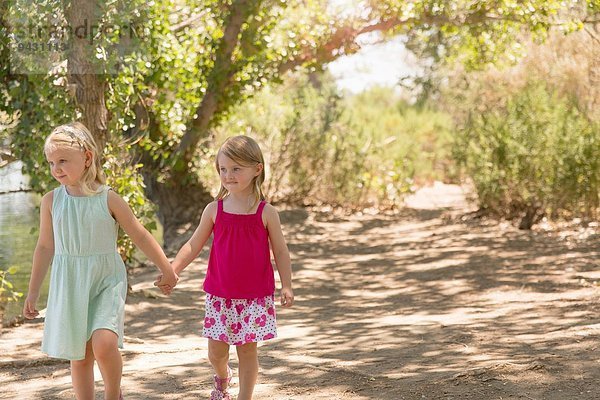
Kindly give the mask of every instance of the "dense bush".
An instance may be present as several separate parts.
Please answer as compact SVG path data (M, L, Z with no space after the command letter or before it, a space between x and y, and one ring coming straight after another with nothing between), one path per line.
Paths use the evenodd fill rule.
M282 86L266 89L257 96L234 110L229 120L215 132L214 145L206 152L206 167L202 177L214 187L217 183L212 163L215 150L226 137L237 134L248 134L258 139L267 159L267 181L265 186L268 197L272 200L314 205L323 204L355 209L367 206L397 207L416 181L424 182L435 179L446 179L447 171L451 170L449 149L451 120L447 115L411 106L390 88L374 88L358 95L341 94L327 75L318 77L298 75Z
M454 147L456 159L474 183L480 208L506 218L522 218L521 227L528 228L544 215L553 218L567 218L580 217L587 219L598 218L599 196L600 115L597 106L600 93L600 88L597 84L597 58L594 51L595 41L587 32L582 31L566 36L559 32L551 32L547 42L542 44L531 42L524 47L526 56L509 68L500 69L492 67L480 72L468 72L458 65L443 71L444 82L440 104L442 108L453 115L458 127L457 139Z
M522 228L528 228L542 216L597 218L600 188L600 125L587 117L580 109L577 99L561 95L546 83L531 81L515 93L509 94L505 100L493 102L482 102L469 113L466 122L457 139L455 150L456 157L473 181L478 195L481 208L508 217L523 217Z

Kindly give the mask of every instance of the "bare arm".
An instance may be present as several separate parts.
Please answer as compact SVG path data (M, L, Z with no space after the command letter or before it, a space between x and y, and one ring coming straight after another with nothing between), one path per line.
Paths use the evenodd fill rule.
M137 247L159 268L164 277L161 283L170 286L171 288L175 287L177 280L168 260L161 247L151 234L144 227L135 216L129 206L122 198L112 191L109 191L108 198L108 205L111 213L119 224Z
M178 275L196 258L206 243L212 232L217 209L217 202L212 202L206 206L202 214L200 222L192 236L182 247L177 254L172 264L174 272Z
M28 319L34 318L39 314L36 308L36 304L39 297L40 288L49 268L54 252L54 244L51 209L52 211L53 192L48 192L42 199L40 209L40 231L37 243L34 251L32 268L27 297L24 304L23 315Z
M276 209L268 203L264 210L264 215L266 222L266 226L268 230L270 243L282 286L281 293L281 304L285 307L292 307L294 300L292 285L292 278L291 261L288 248L283 235L279 215Z

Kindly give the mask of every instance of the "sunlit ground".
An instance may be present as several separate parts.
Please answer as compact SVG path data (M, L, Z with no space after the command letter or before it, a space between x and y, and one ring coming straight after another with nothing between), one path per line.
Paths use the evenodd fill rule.
M406 210L399 215L358 215L340 218L324 212L295 210L281 212L294 264L296 304L293 309L279 310L279 339L260 345L261 372L255 398L278 400L339 399L453 399L457 400L518 399L555 400L600 398L600 375L598 367L598 339L600 331L597 302L599 296L598 237L567 241L558 235L520 231L507 224L464 217L464 211L420 207ZM200 338L203 298L201 287L207 251L182 277L182 281L172 298L149 298L154 271L133 278L135 294L128 299L123 388L129 399L188 399L209 397L212 372L208 363L205 339ZM38 322L3 333L0 355L0 382L7 397L19 392L19 398L67 399L72 397L66 363L49 363L38 350L42 324ZM232 350L232 366L237 367L237 358Z

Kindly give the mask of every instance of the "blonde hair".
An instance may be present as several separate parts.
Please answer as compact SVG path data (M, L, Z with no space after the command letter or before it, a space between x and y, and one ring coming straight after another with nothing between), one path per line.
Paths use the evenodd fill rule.
M87 196L93 195L98 193L100 189L92 190L92 184L97 183L104 186L106 179L101 164L97 145L91 133L86 126L79 122L74 122L59 126L52 131L45 141L44 150L46 154L58 148L77 148L84 152L90 151L92 160L89 166L87 166L80 180L80 185L83 193Z
M255 140L245 135L239 135L227 139L221 146L215 158L215 166L217 171L220 175L220 167L218 159L219 155L222 154L237 163L243 166L255 166L262 163L263 167L260 174L254 178L251 184L255 198L254 202L250 208L251 209L259 202L266 199L262 190L262 185L265 179L265 175L264 160L262 152L259 146ZM221 184L219 192L216 198L217 200L222 199L228 195L229 191Z

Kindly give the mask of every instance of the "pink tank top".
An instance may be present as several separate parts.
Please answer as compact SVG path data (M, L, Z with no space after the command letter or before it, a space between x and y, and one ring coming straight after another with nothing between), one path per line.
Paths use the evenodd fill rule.
M221 297L233 299L246 299L263 297L274 294L275 287L273 267L270 260L270 254L268 232L262 221L262 212L266 203L261 201L255 214L231 214L223 211L223 201L219 199L217 214L213 230L213 240L206 277L204 283L205 292Z

